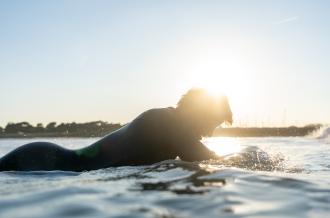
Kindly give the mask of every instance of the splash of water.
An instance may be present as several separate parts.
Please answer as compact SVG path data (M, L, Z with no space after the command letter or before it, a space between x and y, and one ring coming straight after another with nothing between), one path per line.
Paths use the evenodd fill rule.
M278 154L272 155L261 149L256 146L249 146L244 148L239 152L224 156L222 160L216 160L208 161L206 163L214 166L225 167L232 167L251 170L256 171L286 171L285 163L285 159L282 154Z
M317 139L321 139L330 140L330 126L328 125L326 126L324 126L319 129L311 134L310 136Z
M277 151L269 151L268 149L264 150L260 147L251 145L245 146L240 143L238 139L234 138L224 137L213 137L202 141L207 145L207 147L212 150L219 155L223 159L219 159L210 161L204 161L203 163L210 168L214 168L214 170L225 167L231 167L250 170L255 171L278 171L295 173L303 171L303 168L290 164L287 159L281 152Z

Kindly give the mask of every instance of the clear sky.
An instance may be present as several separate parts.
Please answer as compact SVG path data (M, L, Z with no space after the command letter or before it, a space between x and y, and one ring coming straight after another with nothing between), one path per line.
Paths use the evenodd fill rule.
M0 125L5 126L7 122L27 121L33 124L54 121L61 122L102 120L112 122L127 122L148 108L174 106L182 94L195 85L220 90L228 95L237 125L302 125L310 123L330 123L330 1L252 0L218 0L210 1L206 0L126 1L96 0L16 1L0 1Z

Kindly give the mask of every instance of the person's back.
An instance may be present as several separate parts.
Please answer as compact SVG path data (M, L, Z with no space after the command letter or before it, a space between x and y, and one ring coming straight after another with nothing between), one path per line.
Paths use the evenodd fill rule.
M161 108L159 109L152 109L143 113L130 123L118 130L108 135L91 145L91 147L98 147L101 154L99 157L110 166L135 165L148 164L167 159L173 159L178 155L175 149L175 139L173 137L173 132L177 122L175 118L174 109L172 108Z

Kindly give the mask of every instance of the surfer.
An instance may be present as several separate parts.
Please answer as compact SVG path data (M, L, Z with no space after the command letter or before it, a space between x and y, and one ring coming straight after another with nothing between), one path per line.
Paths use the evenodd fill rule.
M181 97L175 108L172 107L151 109L141 114L131 122L119 129L107 135L89 146L80 149L74 150L67 149L55 144L46 142L36 142L23 145L12 151L0 159L0 171L32 171L45 170L84 171L93 170L115 166L138 165L146 165L169 159L174 159L178 157L185 161L200 161L219 157L200 142L202 136L211 136L215 128L224 122L232 123L232 113L227 98L224 96L216 97L209 94L206 90L194 88Z

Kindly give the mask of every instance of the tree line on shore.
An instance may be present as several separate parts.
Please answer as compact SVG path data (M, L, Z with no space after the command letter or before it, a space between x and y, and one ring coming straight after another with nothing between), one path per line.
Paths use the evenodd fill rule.
M12 122L8 123L4 128L0 127L0 134L10 136L26 136L31 135L48 136L46 135L53 136L102 136L106 134L115 130L119 129L122 125L118 123L110 123L102 121L92 121L94 122L77 123L73 122L69 123L62 123L58 124L55 122L50 122L45 126L41 123L39 123L34 126L27 122L12 123Z

